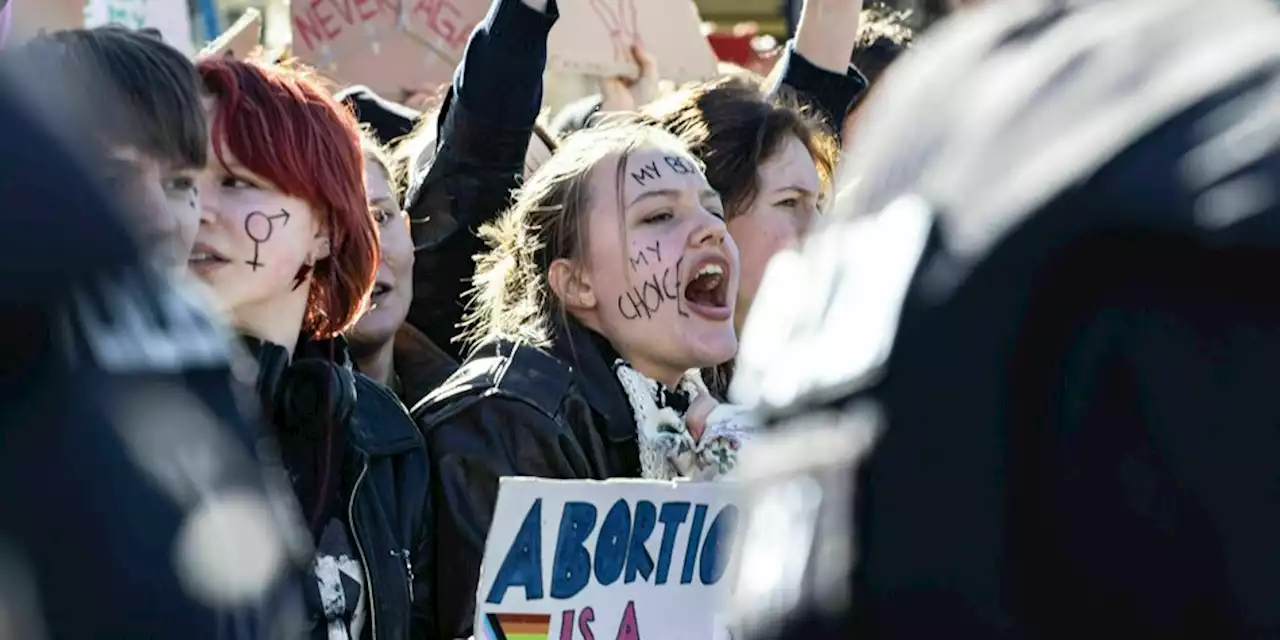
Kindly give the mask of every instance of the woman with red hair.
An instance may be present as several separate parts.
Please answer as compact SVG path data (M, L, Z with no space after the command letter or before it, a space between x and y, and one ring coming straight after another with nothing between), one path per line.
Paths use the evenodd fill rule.
M421 437L399 401L388 389L353 371L342 332L353 326L367 304L378 262L378 235L364 195L365 165L355 120L303 69L290 66L212 57L197 63L210 98L210 160L201 187L202 218L190 262L191 271L208 286L259 362L257 391L316 548L313 577L304 587L315 638L427 638L430 590L413 578L431 573L415 563L427 559L428 462Z

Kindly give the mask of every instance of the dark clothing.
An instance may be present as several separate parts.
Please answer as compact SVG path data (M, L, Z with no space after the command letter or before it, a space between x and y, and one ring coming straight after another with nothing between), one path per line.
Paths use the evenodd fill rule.
M797 94L801 101L816 108L837 139L841 137L844 118L857 99L868 87L868 82L858 69L850 65L846 74L832 73L813 64L796 51L794 41L787 44L785 51L777 63L783 67L775 86L765 88L767 93L775 94L787 89Z
M843 119L858 98L868 88L868 81L857 68L851 65L846 74L832 73L813 64L796 51L794 42L789 42L777 63L781 68L776 85L762 88L769 94L794 93L802 103L813 106L838 140L841 136ZM549 129L554 136L561 137L591 126L597 121L603 98L598 94L580 99L568 105L556 116Z
M415 297L407 320L458 362L461 346L454 342L474 268L473 256L485 248L474 231L507 207L511 190L516 187L524 170L524 158L541 104L542 78L547 58L546 39L558 16L555 0L550 1L545 15L516 0L495 0L493 8L473 33L441 111L436 150L412 162L405 206L413 222L412 231L417 252L414 271Z
M1265 1L1171 2L1000 4L975 8L895 70L904 84L887 86L866 122L851 172L862 181L836 202L825 242L808 243L798 270L832 286L797 292L791 282L765 283L755 309L828 309L821 317L775 318L770 328L790 333L775 350L753 352L747 335L734 396L767 412L787 439L803 439L802 425L827 424L850 442L860 428L881 434L861 466L850 454L842 471L797 463L792 473L760 479L758 496L797 478L819 478L825 485L813 550L843 546L843 553L791 558L801 579L774 592L801 593L795 608L778 613L743 601L741 609L780 616L781 625L748 638L868 637L1076 638L1099 635L1140 638L1246 638L1280 634L1280 563L1272 542L1280 535L1280 430L1273 380L1280 349L1280 292L1263 277L1280 267L1280 200L1268 185L1280 184L1280 144L1255 137L1261 122L1273 123L1280 55L1270 36L1277 16ZM1098 23L1122 25L1106 40L1088 37ZM996 92L1011 98L997 110L979 108ZM836 366L814 369L804 355L818 353ZM864 318L860 336L835 319ZM882 296L869 294L864 275L873 274ZM1002 73L1015 56L1025 73ZM1215 71L1191 80L1187 66ZM862 246L885 251L877 261Z
M355 85L344 89L333 96L336 100L350 106L359 122L368 125L377 141L383 145L388 145L411 132L421 114L416 110L401 104L393 102L377 94L364 85Z
M348 524L340 518L333 518L326 523L316 549L311 580L303 586L307 611L319 612L318 616L313 615L314 624L309 637L313 640L331 640L338 638L357 640L371 636L372 631L368 621L369 602L364 568L358 551L350 538Z
M503 342L482 346L445 385L414 410L414 416L426 436L433 459L433 494L438 510L436 583L451 587L439 592L438 611L440 637L466 637L471 634L476 590L486 538L497 499L499 477L516 475L566 479L598 479L641 475L635 422L627 399L611 368L615 356L601 337L577 326L559 331L553 348L545 350Z
M281 459L296 486L326 486L331 493L318 501L334 505L320 513L316 528L319 551L312 566L322 608L309 610L316 638L328 629L339 633L365 630L357 603L364 599L368 626L364 636L373 640L432 636L430 572L432 518L429 495L429 463L421 436L400 401L385 387L354 371L355 406L347 423L294 434L280 434ZM295 350L294 365L306 358L326 358L339 367L352 368L343 339L320 342L302 341ZM341 454L330 457L327 463L311 465L304 439L322 454L330 448L324 434L339 434ZM316 470L335 469L339 477L333 482L318 481L305 475ZM362 572L362 591L341 580ZM341 560L344 537L354 553ZM308 518L317 515L310 504L301 505ZM318 410L316 420L329 420L330 412ZM324 589L344 587L342 598Z
M399 383L393 389L400 398L405 407L412 407L444 383L458 368L458 363L413 326L406 323L395 334L393 348L393 368Z
M0 338L0 602L5 604L0 636L18 638L172 638L217 640L296 637L302 623L298 579L308 549L285 493L267 477L251 449L259 424L241 411L247 391L231 378L232 337L181 285L155 272L123 223L122 213L18 97L22 91L5 79L0 90L0 137L12 152L0 155L0 312L5 323ZM234 546L252 543L261 562L249 567Z

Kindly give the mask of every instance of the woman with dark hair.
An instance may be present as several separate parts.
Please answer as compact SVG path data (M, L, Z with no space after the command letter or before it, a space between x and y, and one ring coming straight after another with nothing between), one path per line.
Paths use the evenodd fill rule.
M720 193L724 203L726 224L741 252L742 279L735 311L735 327L741 331L770 258L780 251L796 246L818 214L819 207L830 187L837 156L836 142L820 119L784 94L765 95L755 83L735 77L696 86L668 96L646 109L646 115L677 136L705 163L708 182ZM717 396L723 398L732 372L731 361L707 374L708 382Z
M354 118L301 69L218 57L199 60L198 68L211 99L210 163L204 177L202 217L189 268L206 284L258 359L258 392L316 547L314 579L306 588L316 638L403 638L429 627L428 589L421 578L429 573L415 564L427 558L428 463L420 436L397 398L381 385L353 371L342 334L354 324L366 306L378 260L378 235L366 201L363 159Z
M379 228L380 258L368 309L348 333L352 354L359 371L390 388L407 407L412 407L447 379L457 368L457 363L416 328L405 322L414 291L413 273L414 255L408 217L400 206L397 172L389 155L371 134L362 132L361 141L365 159L369 210Z

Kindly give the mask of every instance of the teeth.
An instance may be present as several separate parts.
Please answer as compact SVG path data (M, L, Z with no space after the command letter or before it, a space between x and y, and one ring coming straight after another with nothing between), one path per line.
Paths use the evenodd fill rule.
M716 275L723 275L724 272L721 266L714 264L708 264L700 269L697 273L696 277Z
M206 253L192 253L189 259L191 261L202 261L207 260L211 258L210 254Z

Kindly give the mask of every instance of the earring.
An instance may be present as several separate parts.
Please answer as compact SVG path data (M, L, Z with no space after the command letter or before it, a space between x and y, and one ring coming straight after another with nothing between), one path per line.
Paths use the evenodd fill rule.
M306 280L313 270L313 264L309 262L300 267L294 279L294 283L292 289L296 291Z

